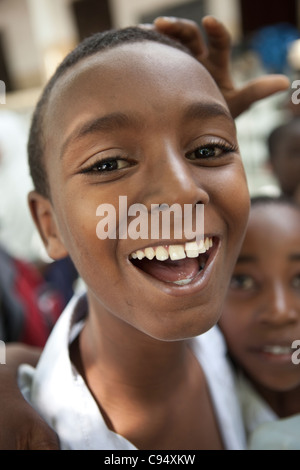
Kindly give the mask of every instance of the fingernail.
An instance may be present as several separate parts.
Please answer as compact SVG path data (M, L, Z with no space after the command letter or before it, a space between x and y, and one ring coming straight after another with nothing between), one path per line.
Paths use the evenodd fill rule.
M176 22L177 20L177 18L176 17L166 16L161 16L157 18L156 19L156 20L161 19L168 22Z

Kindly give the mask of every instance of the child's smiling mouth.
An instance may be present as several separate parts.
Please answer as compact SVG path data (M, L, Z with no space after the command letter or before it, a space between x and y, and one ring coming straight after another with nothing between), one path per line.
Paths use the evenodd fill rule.
M196 242L188 242L184 244L164 245L153 246L131 253L130 260L135 266L147 274L162 282L169 283L179 286L184 286L191 283L205 267L208 259L216 243L212 237L206 237L204 241Z

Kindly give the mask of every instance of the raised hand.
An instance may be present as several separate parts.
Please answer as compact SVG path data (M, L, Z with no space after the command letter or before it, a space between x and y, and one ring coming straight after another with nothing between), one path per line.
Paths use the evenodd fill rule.
M290 84L289 80L286 76L278 74L266 75L252 80L242 87L238 89L235 85L231 73L231 37L225 26L215 18L211 16L207 16L203 18L202 23L206 36L206 42L196 22L191 20L168 17L159 17L154 21L153 26L158 31L176 39L189 48L192 53L209 71L214 78L222 93L228 105L232 115L235 118L248 109L255 102L281 91L287 90Z

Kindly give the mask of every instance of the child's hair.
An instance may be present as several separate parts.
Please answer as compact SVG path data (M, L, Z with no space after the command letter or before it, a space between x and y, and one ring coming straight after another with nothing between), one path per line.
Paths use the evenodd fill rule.
M97 33L83 40L74 50L69 53L58 67L56 71L45 87L35 109L32 119L28 143L28 153L30 172L33 182L35 190L45 197L50 198L50 192L48 180L45 168L44 155L44 151L45 145L43 141L43 135L44 117L51 91L59 79L63 76L66 71L83 59L104 50L110 49L122 44L146 41L152 41L161 43L183 51L191 56L190 51L179 42L155 31L137 27L129 27L118 30L110 30L103 32Z
M259 195L251 197L251 208L255 207L259 205L278 205L278 204L282 205L286 205L296 209L300 210L300 207L298 203L291 198L284 195L275 196L267 195Z
M300 116L296 116L294 117L288 121L278 126L271 131L267 139L267 143L268 153L270 160L273 161L275 153L276 153L276 147L281 138L282 138L287 130L294 124L300 124Z

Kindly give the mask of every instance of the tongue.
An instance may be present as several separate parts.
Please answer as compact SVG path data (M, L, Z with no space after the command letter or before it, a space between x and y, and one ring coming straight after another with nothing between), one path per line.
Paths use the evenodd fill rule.
M174 282L179 281L185 279L192 279L198 274L199 270L199 263L198 258L186 258L181 260L175 261L169 260L163 261L159 261L155 259L151 260L151 261L145 258L144 259L135 263L140 269L159 280L165 282Z

